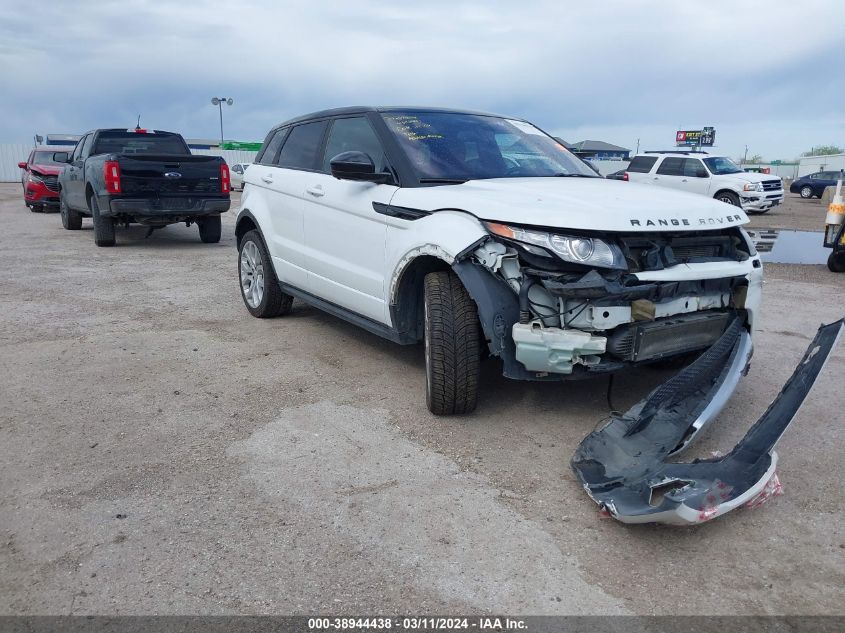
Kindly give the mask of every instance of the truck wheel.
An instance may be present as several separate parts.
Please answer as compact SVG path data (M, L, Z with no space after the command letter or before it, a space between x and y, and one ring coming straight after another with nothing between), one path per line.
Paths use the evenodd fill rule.
M222 226L221 216L217 215L199 219L198 218L197 223L201 240L204 243L217 243L221 240Z
M256 230L251 230L244 235L239 246L239 275L242 298L249 312L257 318L269 318L290 313L294 297L285 293L281 289L273 268L273 264L260 233Z
M735 193L728 191L720 191L715 197L716 199L725 203L730 204L737 207L741 206L739 198Z
M430 272L424 279L424 305L426 384L426 403L429 410L436 415L464 414L472 412L476 408L480 366L480 332L476 306L457 276L451 271Z
M827 261L827 265L830 271L837 273L845 272L845 252L831 253Z
M110 217L105 217L101 216L96 196L92 196L90 200L90 204L93 217L95 245L102 247L107 247L114 246L115 242L115 228L113 219Z
M63 194L60 194L60 214L63 227L67 230L80 230L82 225L82 216L76 211L68 207Z
M809 199L813 197L813 191L811 187L809 186L805 186L800 189L800 196L805 199Z

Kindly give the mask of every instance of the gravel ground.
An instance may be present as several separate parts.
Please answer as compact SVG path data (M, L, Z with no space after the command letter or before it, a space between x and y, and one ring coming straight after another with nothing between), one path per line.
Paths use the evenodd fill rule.
M169 227L144 240L142 228L119 231L115 249L96 249L89 219L80 232L63 231L58 215L29 213L16 185L0 185L0 386L0 614L186 614L358 612L577 614L581 613L692 614L845 614L845 515L842 490L842 347L836 351L802 411L779 445L784 495L755 510L740 510L698 528L630 527L600 517L567 466L574 448L608 413L605 380L563 385L509 383L487 362L480 404L475 415L451 419L434 418L425 409L422 349L396 346L297 302L290 317L254 320L242 305L237 285L232 213L226 215L221 245L201 245L195 227ZM697 456L732 446L780 390L818 326L844 315L845 279L817 266L771 266L768 274L754 364L721 418L692 451ZM654 369L619 375L612 396L617 409L631 405L667 376ZM753 224L817 230L822 211L792 201Z

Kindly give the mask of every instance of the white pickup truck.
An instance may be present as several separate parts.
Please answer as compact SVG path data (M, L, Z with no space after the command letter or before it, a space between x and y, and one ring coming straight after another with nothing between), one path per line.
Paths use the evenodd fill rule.
M634 157L626 170L623 180L654 185L705 195L741 208L748 213L764 213L784 200L783 182L778 176L743 171L729 158L698 151L661 151L641 153Z

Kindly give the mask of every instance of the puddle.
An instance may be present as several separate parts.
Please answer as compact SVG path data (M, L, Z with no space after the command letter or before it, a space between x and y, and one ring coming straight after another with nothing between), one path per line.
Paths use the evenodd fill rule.
M825 264L831 251L823 247L824 232L764 229L748 231L760 255L763 262L794 264Z

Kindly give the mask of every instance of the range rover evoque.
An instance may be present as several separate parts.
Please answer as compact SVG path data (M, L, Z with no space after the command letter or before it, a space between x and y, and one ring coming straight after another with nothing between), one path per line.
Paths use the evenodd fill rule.
M262 318L287 314L295 297L400 344L425 344L426 405L435 414L467 413L477 406L480 358L485 351L501 360L505 377L521 380L564 380L599 376L625 367L697 352L712 345L730 328L741 324L744 341L723 373L737 376L750 359L750 335L760 301L763 265L742 225L749 220L742 210L703 196L602 179L548 134L525 120L474 112L414 107L352 107L312 113L273 127L245 178L245 189L236 227L241 295L250 314Z

